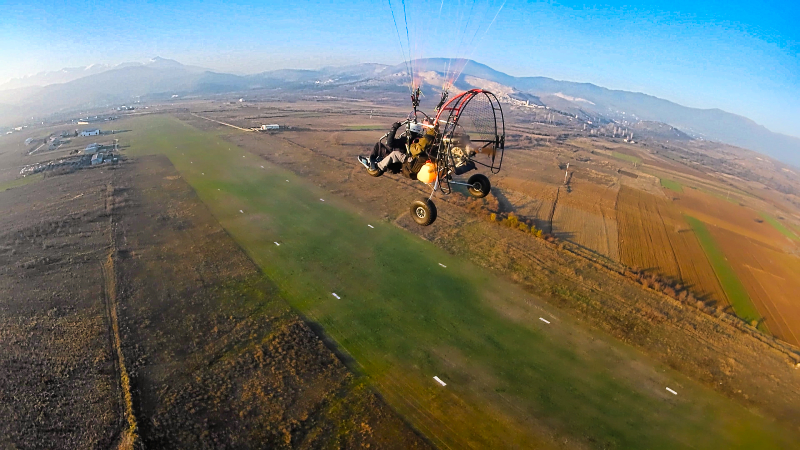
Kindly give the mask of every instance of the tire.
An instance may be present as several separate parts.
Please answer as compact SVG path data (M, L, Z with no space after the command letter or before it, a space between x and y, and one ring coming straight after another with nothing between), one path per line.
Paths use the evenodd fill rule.
M489 194L491 187L489 179L485 176L481 174L476 174L471 176L468 180L469 187L468 188L469 193L474 197L479 198L484 198Z
M436 220L437 214L437 210L434 203L431 200L428 199L424 200L419 200L412 203L410 210L412 217L416 223L422 226L427 226L431 224Z
M383 175L384 171L377 169L373 171L374 170L367 169L367 172L370 176L375 177L379 177Z

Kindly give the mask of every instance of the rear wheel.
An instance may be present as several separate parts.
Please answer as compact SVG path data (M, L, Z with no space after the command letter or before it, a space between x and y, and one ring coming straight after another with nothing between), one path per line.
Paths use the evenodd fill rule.
M382 174L383 176L384 171L381 170L376 168L375 170L371 170L368 168L367 167L367 171L370 176L375 177L380 177Z
M428 199L424 200L419 200L412 203L411 208L411 215L415 222L420 225L425 226L432 224L436 220L437 214L437 210L434 204L431 200Z
M468 185L469 183L468 191L473 197L480 198L486 197L489 194L491 187L489 179L485 176L481 174L475 174L468 179Z

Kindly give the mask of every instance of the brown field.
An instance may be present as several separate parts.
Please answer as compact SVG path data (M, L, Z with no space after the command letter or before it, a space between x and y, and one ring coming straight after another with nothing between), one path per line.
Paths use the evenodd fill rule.
M800 345L800 303L797 295L800 291L800 258L780 252L757 241L740 235L720 227L708 227L721 247L737 275L744 285L751 299L760 313L765 317L767 328L776 336L795 345Z
M646 270L652 269L675 280L679 280L692 287L694 291L717 301L727 303L726 297L697 239L678 211L665 199L623 186L620 190L617 208L617 215L620 233L620 259L624 264Z
M557 202L552 220L552 232L557 236L614 260L619 261L618 244L618 236L615 205L619 187L612 178L584 170L577 177L574 173L569 185L560 189ZM588 172L590 176L583 176Z
M503 210L513 210L517 215L526 220L532 220L537 227L550 233L550 223L553 210L553 204L556 198L558 187L536 181L507 177L497 183L495 195L497 195Z
M730 231L773 247L788 248L794 246L793 242L781 234L778 230L762 219L757 211L692 189L687 189L680 195L676 205L683 211L707 223Z

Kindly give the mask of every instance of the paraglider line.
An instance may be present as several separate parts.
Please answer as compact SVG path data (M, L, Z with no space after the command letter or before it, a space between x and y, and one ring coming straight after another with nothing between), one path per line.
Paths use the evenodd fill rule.
M411 52L410 37L408 28L408 24L406 10L405 0L401 0L403 7L406 34L407 36L407 46L409 50L409 59L411 59ZM411 67L411 87L413 92L414 84L414 69L413 64L414 64L413 60L410 61Z
M506 3L505 0L498 10L493 19L488 26L486 30L476 45L472 49L472 51L467 59L471 59L472 55L477 47L485 38L491 28L493 24L496 20L503 8ZM458 74L459 77L465 68L466 64L464 64Z
M395 16L391 0L388 0L388 2L393 20L395 26L399 44L401 49L401 53L406 70L411 79L411 71L408 64L409 64L408 60L406 57L406 53L403 47L402 40L400 34L398 25ZM410 84L408 89L412 90ZM412 80L413 83L413 77Z

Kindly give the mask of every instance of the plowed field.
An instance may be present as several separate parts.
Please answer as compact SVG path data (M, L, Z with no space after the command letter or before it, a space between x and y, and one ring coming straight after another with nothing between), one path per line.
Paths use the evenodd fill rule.
M800 280L796 274L800 274L800 259L774 250L755 241L719 227L709 227L712 234L721 247L738 277L744 285L751 299L761 315L765 318L765 322L771 333L780 338L796 345L800 345L800 304L797 300L797 294L800 290Z
M632 267L655 270L662 274L693 287L695 292L726 304L727 299L696 237L677 209L665 199L638 190L623 186L619 192L617 207L617 217L619 232L619 252L621 262Z

